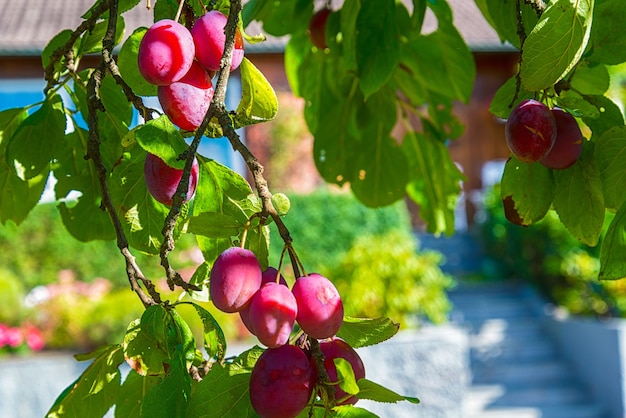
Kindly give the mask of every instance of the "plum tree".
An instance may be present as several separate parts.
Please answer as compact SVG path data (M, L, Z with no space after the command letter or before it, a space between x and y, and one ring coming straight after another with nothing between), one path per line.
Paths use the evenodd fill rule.
M532 99L528 99L521 102L514 108L506 124L505 135L507 143L511 151L520 161L529 163L537 161L546 156L554 145L556 139L557 127L555 119L549 108L542 103Z
M124 339L80 357L93 362L56 400L47 416L61 416L69 410L76 416L103 416L114 407L116 416L253 416L293 416L308 407L307 416L353 416L369 414L335 397L332 368L324 367L323 339L336 335L355 348L387 341L400 327L389 318L344 318L341 297L329 280L317 274L306 274L284 216L289 205L270 190L261 164L239 136L238 129L272 120L279 110L276 92L254 62L243 55L243 42L262 42L265 34L288 40L284 50L285 68L292 92L302 100L304 118L313 138L313 160L323 180L350 190L367 207L380 207L408 198L417 203L429 233L452 235L455 228L454 212L464 177L446 146L464 131L455 113L456 103L471 101L476 71L474 56L454 23L454 12L445 0L401 2L393 0L333 2L323 33L335 33L314 46L310 26L318 1L265 1L215 0L156 0L152 9L155 25L124 34L124 14L141 3L136 0L95 0L77 27L57 33L41 53L46 84L43 101L0 112L0 223L21 223L37 203L49 177L59 180L53 191L65 228L80 241L107 240L116 244L131 288L146 310L129 324ZM524 226L540 221L552 207L573 235L588 246L601 243L599 279L626 278L626 209L621 151L626 146L623 110L609 95L610 69L626 61L626 29L621 18L622 1L541 1L475 2L500 39L520 50L519 71L500 87L489 106L494 116L508 120L507 135L514 156L507 161L501 187L507 218ZM262 269L269 265L269 228L277 228L284 257L292 262L298 329L287 344L274 348L254 347L235 356L226 356L226 339L218 320L200 304L210 299L224 312L242 312L261 288ZM163 114L146 106L144 98L157 96L158 87L179 82L190 70L194 57L206 71L217 71L212 100L199 126L188 131L169 108ZM537 163L549 150L557 122L548 107L565 109L590 135L572 169L556 171ZM197 152L201 142L223 137L241 154L249 171L246 177ZM170 260L180 237L192 234L205 260L186 281ZM155 256L162 266L169 292L144 275L134 252ZM367 388L368 399L419 402L361 378L349 393ZM177 311L182 305L191 305L202 325L202 350L198 350L194 335ZM241 101L228 109L224 98L233 68L240 68ZM162 162L173 164L178 180L143 171ZM274 275L267 288L287 290ZM438 26L430 31L424 17L433 14ZM261 35L246 33L254 20ZM126 361L134 366L127 375L119 367ZM180 106L186 117L202 114ZM607 229L604 214L615 212ZM170 206L156 204L150 193ZM71 202L69 191L81 196ZM167 187L152 187L165 179ZM135 127L133 111L141 116ZM345 365L337 356L333 364Z
M165 113L173 123L182 129L190 131L196 130L201 124L208 109L213 96L214 90L211 78L208 72L201 67L195 60L188 71L180 80L167 85L158 87L158 99Z
M149 83L156 85L168 85L179 80L189 71L195 55L195 48L191 34L188 29L176 21L169 19L163 19L152 25L146 32L140 43L138 53L138 67L140 72Z
M174 168L169 166L159 157L149 152L146 156L144 166L144 174L146 186L153 198L159 202L169 206L172 205L174 195L181 180L183 175L183 170ZM199 165L196 158L192 166L188 184L188 189L182 202L187 202L194 196L198 182L199 170Z
M224 50L225 42L226 38L224 33L224 29L228 18L221 11L214 10L205 14L196 21L191 31L195 47L195 52L197 60L205 69L216 71L220 69L220 63ZM240 32L236 31L235 40L230 70L234 70L239 67L244 55L244 49L243 38Z
M302 350L292 345L284 345L279 347L267 349L258 359L252 371L250 378L250 399L253 407L257 414L263 418L283 418L296 417L307 405L311 396L314 385L314 370L310 360Z
M539 160L545 166L552 169L565 169L573 165L579 158L581 154L583 146L583 136L579 126L575 118L569 113L559 108L550 109L555 119L557 130L555 144L548 153Z
M323 364L331 382L337 382L338 377L337 368L333 360L339 358L344 359L350 363L356 381L365 378L365 367L361 358L355 350L350 345L340 338L333 338L320 342L320 348L324 356L324 362ZM355 404L359 399L355 396L350 396L338 385L334 385L335 395L335 399L338 404L346 405L347 404Z
M254 332L260 342L270 348L279 346L287 343L291 334L296 319L297 311L297 304L294 296L288 287L278 283L273 282L269 282L262 285L260 289L253 296L249 306L249 321Z
M296 319L302 330L312 337L319 339L328 338L334 336L342 325L344 311L341 298L336 288L332 282L322 275L315 273L305 276L297 278L292 290L294 296L297 302L298 310Z
M262 272L258 260L253 252L247 249L238 247L232 247L222 252L217 258L210 273L210 285L209 287L211 299L215 306L222 311L230 313L238 312L248 304L255 293L260 288Z

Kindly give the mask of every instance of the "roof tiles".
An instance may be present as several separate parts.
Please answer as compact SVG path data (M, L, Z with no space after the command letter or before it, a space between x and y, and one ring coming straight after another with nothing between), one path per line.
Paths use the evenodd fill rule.
M90 8L95 0L0 0L0 56L25 55L39 55L50 39L61 30L75 28L82 22L81 15ZM501 43L493 29L488 25L473 1L467 0L448 0L454 11L454 23L471 48L476 51L497 51L511 49ZM126 22L126 33L130 34L135 27L151 25L152 13L140 5L123 14ZM248 52L282 52L287 39L269 37L266 42L249 46ZM424 27L436 28L436 19L430 14Z

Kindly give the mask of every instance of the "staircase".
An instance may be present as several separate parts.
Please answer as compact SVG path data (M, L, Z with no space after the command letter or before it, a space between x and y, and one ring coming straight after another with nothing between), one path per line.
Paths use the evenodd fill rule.
M560 356L557 348L543 329L541 320L531 307L531 296L518 285L510 283L469 284L461 283L449 296L454 306L450 320L467 328L470 336L470 362L472 382L464 402L464 418L607 418L601 406L593 402L583 383L578 380L574 369Z

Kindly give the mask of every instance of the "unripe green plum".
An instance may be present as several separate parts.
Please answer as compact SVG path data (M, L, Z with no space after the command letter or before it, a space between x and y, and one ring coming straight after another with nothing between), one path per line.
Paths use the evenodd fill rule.
M213 85L209 73L202 68L198 63L194 61L188 73L180 80L169 85L158 87L158 99L165 113L173 123L182 129L190 131L196 130L202 122L210 105L214 92Z
M329 338L335 335L342 325L344 312L342 300L336 288L332 282L319 274L314 273L309 275L298 278L293 286L292 291L296 299L298 307L298 311L296 320L304 332L313 338L322 339Z
M531 99L523 101L515 107L507 121L505 128L505 135L508 146L515 157L521 161L527 163L535 162L546 156L554 145L556 138L557 128L555 119L549 108L541 102Z
M140 43L138 51L138 68L145 80L154 85L168 85L181 79L189 70L194 60L195 48L192 36L188 29L182 25L170 19L163 19L153 24L146 32Z
M253 368L250 379L249 390L251 403L256 413L262 418L290 418L295 417L303 411L310 399L315 382L315 376L314 369L307 355L298 347L291 345L283 345L278 347L267 349L259 358Z
M573 116L567 112L559 108L553 108L551 111L556 121L557 131L555 143L549 153L540 160L543 165L549 168L556 169L565 169L573 165L578 159L582 152L583 136L578 124Z
M154 154L148 153L144 164L144 176L147 189L154 199L166 205L171 206L173 202L173 197L182 178L183 170L174 168L169 166L160 158ZM199 165L197 159L194 158L190 174L188 189L186 196L183 202L187 202L194 196L197 185L199 173Z
M206 70L215 71L220 70L220 62L224 52L226 37L224 31L227 22L227 18L221 11L213 10L208 12L198 19L191 30L191 32L195 46L195 54L198 61ZM230 71L235 70L243 60L244 50L243 38L238 28L235 35L235 40Z
M252 297L261 286L261 280L262 272L258 260L253 252L247 249L236 247L231 247L221 253L216 260L210 274L209 290L211 300L217 308L224 312L231 313L238 312L246 306L250 301Z

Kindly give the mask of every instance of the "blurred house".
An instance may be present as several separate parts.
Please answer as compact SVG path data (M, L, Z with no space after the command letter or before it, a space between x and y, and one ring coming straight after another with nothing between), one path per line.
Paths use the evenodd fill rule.
M456 111L459 118L465 126L465 131L459 139L450 143L449 147L453 160L459 164L467 177L464 196L472 197L472 192L492 183L502 164L491 162L506 159L509 154L504 138L504 124L489 113L488 108L491 99L498 88L515 73L518 56L516 51L510 46L502 43L495 32L484 19L473 1L463 0L447 0L453 10L455 24L474 53L477 71L474 90L469 104L458 104ZM93 4L93 0L65 0L61 1L35 0L0 0L0 109L33 103L42 97L43 75L40 54L47 43L55 34L64 29L77 27L81 21L80 16ZM263 73L283 100L292 100L284 70L283 52L286 38L271 38L266 42L254 45L246 45L246 55ZM263 162L267 156L267 123L247 128L242 134L253 151ZM239 170L244 170L241 160L231 152L226 142L213 141L205 153ZM320 182L311 158L309 163L301 164L297 172L289 173L301 190L313 187ZM141 5L124 14L127 35L135 28L152 24L152 14ZM468 198L461 202L459 217L460 227L472 222L476 209L472 199ZM236 71L232 77L228 98L236 103L240 90ZM434 17L427 15L425 30L433 30L436 24ZM310 147L305 144L299 152L310 153Z

